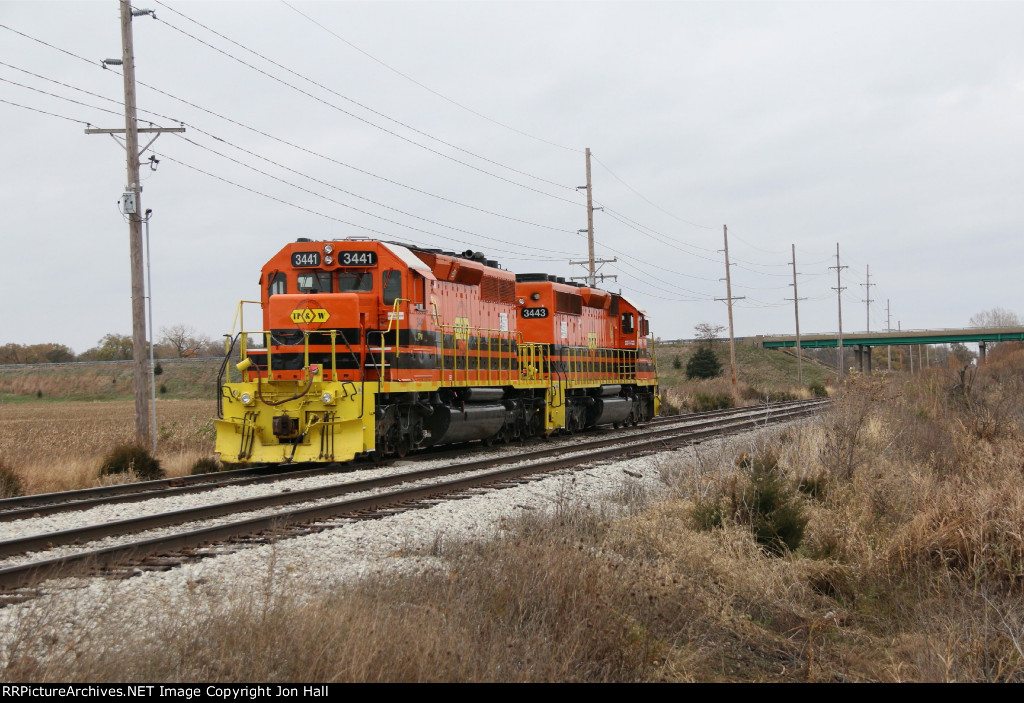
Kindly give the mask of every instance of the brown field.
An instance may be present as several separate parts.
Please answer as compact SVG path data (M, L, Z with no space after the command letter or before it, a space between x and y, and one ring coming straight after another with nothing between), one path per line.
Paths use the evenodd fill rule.
M97 484L99 468L105 455L116 446L132 442L134 435L134 404L130 401L84 402L79 401L0 404L0 463L20 476L26 494L81 488ZM212 419L216 412L215 402L207 400L158 400L156 405L158 436L157 457L168 476L188 474L196 459L213 456L214 436Z

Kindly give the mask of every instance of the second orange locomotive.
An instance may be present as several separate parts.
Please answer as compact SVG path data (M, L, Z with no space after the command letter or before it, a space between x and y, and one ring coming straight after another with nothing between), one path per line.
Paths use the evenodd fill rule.
M453 253L369 240L318 242L300 240L285 247L264 266L260 277L262 330L243 330L233 337L241 358L238 370L220 378L216 449L225 463L343 461L371 452L402 455L416 448L470 440L499 441L578 430L600 424L634 424L654 416L659 407L647 316L625 297L542 274L513 274L476 252Z

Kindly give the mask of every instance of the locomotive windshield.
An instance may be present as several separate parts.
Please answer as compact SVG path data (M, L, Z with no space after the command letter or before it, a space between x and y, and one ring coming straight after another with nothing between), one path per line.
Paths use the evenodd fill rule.
M300 293L328 293L332 292L331 279L331 274L328 272L305 272L297 274L297 286Z
M373 275L369 272L339 272L338 277L338 292L360 292L371 291L373 286Z
M269 276L268 296L287 293L287 285L286 274L277 271Z
M402 290L401 272L397 270L389 270L384 273L382 300L385 305L389 305L393 304L395 300L401 298Z

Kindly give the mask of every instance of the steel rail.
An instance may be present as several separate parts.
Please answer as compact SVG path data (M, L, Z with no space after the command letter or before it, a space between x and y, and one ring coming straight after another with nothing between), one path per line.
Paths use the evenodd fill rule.
M561 447L534 454L563 454L558 458L478 473L472 476L360 498L346 500L179 533L4 568L0 569L0 587L10 589L58 575L73 567L87 566L94 569L109 566L120 560L132 560L159 553L199 546L210 542L324 518L342 516L446 494L473 487L502 482L528 475L585 465L611 457L665 450L672 443L692 444L711 438L765 425L769 419L774 422L802 417L817 411L818 403L785 411L767 416L733 421L717 421L719 427L681 428L652 432L649 438L622 446L621 437L588 444L588 448L598 445L606 445L584 455L566 457ZM460 473L473 470L471 464L445 467L418 472L417 479L428 478L427 474ZM409 482L407 474L369 481ZM36 537L51 539L60 532ZM292 503L294 494L286 494L285 500ZM352 483L332 488L351 488ZM164 514L175 515L186 511ZM511 461L522 461L521 457Z
M498 466L525 461L533 461L568 452L587 453L605 447L621 445L632 446L638 441L642 442L672 436L681 432L688 437L697 427L706 426L712 430L723 423L744 421L728 417L704 420L681 428L652 429L626 437L617 437L587 441L568 448L561 446L427 469L300 490L276 493L114 521L0 541L0 557L7 557L36 550L92 541L111 536L118 536L261 509L328 498L458 473L484 470ZM758 416L746 422L758 422L762 411L758 411Z
M304 465L286 464L270 465L188 476L18 497L0 500L0 523L107 505L201 492L232 486L243 486L285 479L302 478L333 473L342 473L353 468L352 463L324 465L306 469L298 468ZM685 422L721 416L741 415L763 405L653 418L644 427ZM465 449L453 449L447 446L429 449L405 459L409 460L442 458L447 455L454 456L464 455ZM807 401L789 401L775 404L770 407L781 407ZM600 431L610 431L603 428L596 428Z

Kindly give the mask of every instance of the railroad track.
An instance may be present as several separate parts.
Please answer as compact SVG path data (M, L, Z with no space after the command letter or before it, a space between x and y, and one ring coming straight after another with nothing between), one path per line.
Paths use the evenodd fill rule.
M345 464L320 465L310 468L292 464L269 465L196 475L10 498L0 500L0 523L26 519L120 503L138 502L158 497L168 497L209 491L234 486L243 486L346 472L376 465L372 460L363 459ZM708 419L740 416L762 406L747 407L656 418L645 424L647 428L691 423ZM449 447L428 450L409 456L408 460L433 460L466 456L466 450L464 446L453 449ZM549 441L560 446L572 443L571 438L556 437ZM774 404L770 407L785 408L804 401L790 401ZM577 436L592 434L607 434L612 430L600 429Z
M319 531L336 525L433 504L472 489L501 487L548 476L554 472L587 465L622 455L635 456L660 451L810 414L820 409L823 401L800 401L766 408L762 406L692 419L687 426L664 422L654 423L629 436L599 437L570 446L553 446L502 457L493 457L301 490L286 490L261 496L0 541L0 558L87 543L108 537L132 535L157 529L288 506L285 510L233 520L229 522L173 532L104 547L95 547L0 568L0 588L5 591L0 603L18 602L38 595L37 589L25 588L51 577L99 571L126 577L147 569L168 569L187 560L216 555L252 544Z

